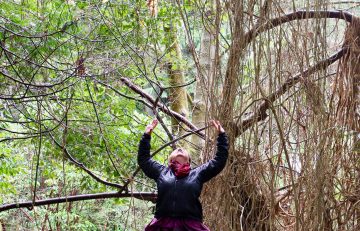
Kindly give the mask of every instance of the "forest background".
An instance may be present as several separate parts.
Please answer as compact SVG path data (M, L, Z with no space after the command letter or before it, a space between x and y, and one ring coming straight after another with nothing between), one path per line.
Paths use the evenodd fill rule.
M99 1L67 0L0 0L0 230L142 230L153 216L156 185L139 171L136 160L138 143L146 125L155 117L161 122L152 138L152 153L159 162L166 164L168 155L175 146L180 145L190 149L194 167L210 159L214 153L216 135L206 125L210 119L219 119L230 137L230 154L227 166L221 175L209 182L203 190L202 199L206 225L213 230L360 230L360 109L359 104L360 56L360 5L359 1L224 0L105 0Z

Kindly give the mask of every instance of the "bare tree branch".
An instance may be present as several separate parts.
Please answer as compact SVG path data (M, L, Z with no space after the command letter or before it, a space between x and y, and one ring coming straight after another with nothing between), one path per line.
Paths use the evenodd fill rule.
M31 209L35 206L40 206L54 204L64 203L68 202L81 201L97 199L114 198L124 198L129 197L136 198L141 200L150 201L156 201L157 193L145 192L131 192L127 193L111 192L106 193L88 194L78 195L63 197L48 199L31 201L8 204L0 205L0 212L18 208L27 208Z
M159 105L156 105L159 109L168 115L171 116L175 117L178 121L179 120L188 126L191 130L195 131L199 129L191 123L188 119L178 113L173 111L169 109L164 105L160 103L157 104ZM144 98L148 101L153 105L155 104L155 100L148 94L145 92L140 88L129 80L128 78L122 77L119 79L127 86L135 92L139 94L140 96ZM203 133L199 132L195 133L199 135L203 138L206 136Z
M257 25L252 29L245 34L245 44L248 44L256 37L261 33L267 30L269 30L282 24L287 23L291 21L302 19L319 18L331 18L340 19L344 20L348 22L352 22L352 21L355 16L348 12L342 11L295 11L297 12L290 13L280 17L273 19L262 24Z
M292 87L296 84L303 78L307 77L317 71L324 69L345 55L349 48L344 48L339 51L330 57L317 63L303 72L298 74L293 77L288 79L279 89L267 97L264 101L252 115L238 123L235 122L232 126L236 127L236 131L235 133L236 137L240 135L250 127L256 123L265 120L268 116L266 112L269 108L271 103L278 99L282 95L287 92L288 89Z
M50 33L46 32L41 33L43 34L29 35L21 34L14 31L2 25L0 25L0 28L4 29L4 31L10 32L10 33L19 37L28 38L44 38L55 35L59 33L61 33L65 32L67 28L68 28L76 22L74 21L69 21L71 22L66 22L62 27L61 29ZM8 20L7 18L1 17L2 18ZM13 23L12 20L11 23ZM17 26L19 26L18 24Z

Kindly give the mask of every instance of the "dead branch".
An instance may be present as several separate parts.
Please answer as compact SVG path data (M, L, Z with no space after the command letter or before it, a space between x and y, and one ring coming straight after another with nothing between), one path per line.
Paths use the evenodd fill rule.
M194 125L186 118L180 114L171 110L164 105L159 102L158 105L154 105L155 104L155 100L148 94L145 92L140 88L129 80L128 78L122 77L119 79L127 86L135 92L139 94L140 96L144 98L151 103L151 104L158 107L161 111L170 116L171 116L187 125L190 129L194 131L198 130L198 128ZM204 138L205 135L203 133L199 132L195 133Z
M250 127L257 123L257 122L265 120L268 116L266 112L269 108L271 103L278 99L282 95L287 92L288 89L292 87L296 84L303 78L309 77L309 76L317 71L324 69L345 55L349 48L343 48L338 52L333 55L327 59L321 61L301 73L299 73L293 77L288 79L279 89L267 97L254 113L250 116L239 123L234 123L232 126L236 127L235 136L237 137L239 136Z
M352 22L352 21L355 16L348 12L342 11L297 11L277 18L275 18L262 24L257 25L252 29L248 31L245 35L245 44L248 44L256 37L261 33L268 30L272 29L282 24L301 19L322 18L329 18L340 19L344 20L348 22Z
M0 205L0 212L6 211L11 209L22 208L26 208L30 209L36 206L40 206L54 204L64 203L77 201L81 201L97 199L114 198L123 198L130 197L142 200L149 201L156 201L157 193L143 192L131 192L127 193L111 192L105 192L107 193L88 194L78 195L63 197L48 199L31 201L15 203Z

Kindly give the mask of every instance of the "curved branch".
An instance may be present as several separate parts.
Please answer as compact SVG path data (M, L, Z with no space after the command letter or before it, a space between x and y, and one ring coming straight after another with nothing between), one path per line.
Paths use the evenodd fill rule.
M321 18L331 18L340 19L344 20L348 22L352 22L352 21L355 16L348 12L344 11L306 11L302 10L304 11L298 11L291 13L285 15L271 20L261 24L256 25L256 26L245 34L245 44L247 44L261 33L267 30L269 30L275 28L275 27L288 22L300 19Z
M64 79L59 82L53 83L34 83L34 84L19 80L14 77L11 76L7 73L0 70L0 74L9 79L17 83L27 86L39 88L50 88L55 87L55 86L64 84L66 80L67 80L71 78L76 76L72 75L68 76Z
M87 173L94 179L98 182L99 182L105 185L117 188L123 188L123 186L119 184L106 181L102 179L96 175L82 163L78 161L70 154L66 148L59 143L51 133L49 133L50 137L59 148L63 150L65 155L67 156L69 160L77 166L84 170Z
M6 211L11 209L22 208L27 208L32 209L33 206L40 206L54 204L64 203L68 202L81 201L97 199L114 198L120 198L131 197L143 200L155 202L157 195L158 194L149 192L131 192L127 193L111 192L106 193L88 194L78 195L63 197L40 200L23 202L9 204L5 204L0 206L0 212Z
M5 52L17 59L15 62L15 59L12 63L5 65L3 63L2 68L6 68L21 62L25 62L34 66L55 71L61 71L63 72L70 71L71 69L72 73L74 69L73 67L65 69L63 69L47 66L37 63L29 58L27 57L23 57L14 52L10 50L5 47L4 43L0 42L0 48ZM28 53L27 56L29 56Z
M114 161L112 157L111 158L112 154L109 148L108 147L107 141L104 136L102 126L101 128L101 124L98 112L91 92L90 89L89 85L87 80L86 79L86 84L87 90L89 94L92 104L96 119L98 127L99 127L100 134L100 138L103 140L105 147L106 152L112 165L117 173L120 175L120 173L116 166Z
M21 34L10 29L2 25L0 25L0 29L1 27L3 30L8 32L16 36L26 38L30 38L28 39L35 38L40 38L38 39L45 38L51 36L53 36L59 33L63 33L72 25L76 23L76 21L71 21L65 23L60 30L54 31L50 33L46 32L44 32L41 34L29 35ZM12 21L6 18L7 20L12 22L13 23ZM3 16L2 18L4 18Z
M330 57L317 63L303 72L299 73L293 77L288 79L279 89L267 97L264 101L252 115L245 119L238 124L234 122L232 126L236 127L235 137L239 136L250 127L256 123L265 120L268 116L266 112L269 108L271 103L278 99L282 95L287 92L288 89L292 87L296 84L303 78L307 77L317 71L324 69L342 57L348 52L348 48L344 48L339 51Z
M27 139L31 139L39 136L37 135L33 135L31 136L15 137L7 137L0 139L0 143L3 142L5 142L15 140Z
M50 96L65 90L73 86L79 82L79 80L76 81L66 86L59 89L53 91L49 93L43 93L35 95L25 96L16 97L12 95L1 95L0 93L0 99L5 100L12 100L12 101L25 99L36 98Z

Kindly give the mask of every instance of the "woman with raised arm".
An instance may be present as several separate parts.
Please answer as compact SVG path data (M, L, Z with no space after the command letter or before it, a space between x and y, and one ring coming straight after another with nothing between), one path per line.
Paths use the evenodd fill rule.
M169 165L165 166L151 159L150 152L150 147L151 134L159 122L155 119L146 128L139 145L138 154L138 163L146 176L156 181L158 193L155 216L145 229L145 231L210 231L202 222L203 218L201 203L199 199L203 184L220 173L225 166L228 156L228 140L224 130L219 121L210 121L218 133L216 154L214 158L201 166L191 169L190 164L190 158L189 154L185 149L179 148L173 151L169 157Z

